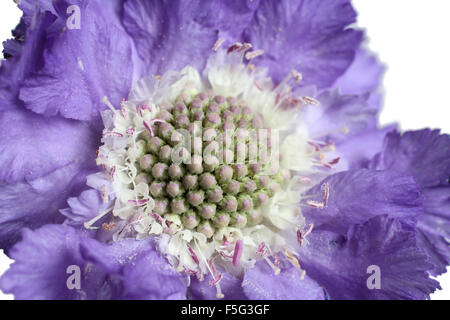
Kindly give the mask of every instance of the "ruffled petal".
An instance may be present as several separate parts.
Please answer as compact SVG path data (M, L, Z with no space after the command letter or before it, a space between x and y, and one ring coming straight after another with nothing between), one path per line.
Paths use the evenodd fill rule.
M422 213L422 204L423 200L419 187L411 176L396 172L360 169L356 170L341 172L328 177L315 187L308 191L306 195L317 195L317 201L321 200L323 184L328 183L329 189L329 199L325 208L321 209L306 207L301 210L307 221L314 224L316 228L320 228L345 234L350 225L362 223L373 217L381 215L388 215L395 218L401 218L409 221L412 227L415 223L417 216Z
M47 118L26 110L21 110L18 105L15 110L0 112L0 135L2 139L0 143L0 181L11 183L19 182L24 179L31 180L49 174L62 167L74 162L81 162L95 158L95 152L97 145L100 141L100 137L89 124L68 120L58 117Z
M88 221L99 215L103 212L110 208L112 204L108 201L104 201L101 195L98 191L93 189L88 190L84 191L77 197L68 198L67 202L71 208L66 208L59 211L68 219L68 223L73 226L81 226L83 223Z
M136 258L135 264L127 264L122 271L123 278L124 294L123 298L126 299L165 300L181 300L186 299L186 286L182 276L169 265L165 259L160 256L156 251L152 251L147 254Z
M390 133L386 137L383 149L373 160L372 166L378 169L388 169L412 175L420 186L424 195L424 214L420 216L417 224L418 234L418 242L430 257L435 266L431 272L434 276L445 272L447 267L450 263L450 216L450 136L446 134L440 134L438 130L423 129L425 130L405 132L402 136L397 132Z
M156 0L131 0L124 3L123 24L135 43L140 59L146 64L146 73L160 75L169 70L180 70L187 65L191 65L198 70L202 70L217 38L217 31L210 26L219 26L212 18L203 24L204 16L209 16L208 8L212 9L210 13L216 16L220 13L218 7L224 7L218 1L208 2L205 9L200 1L189 2L178 0L164 2ZM228 16L223 18L231 19Z
M57 211L67 206L66 198L78 195L82 190L86 188L86 176L95 170L95 161L91 164L81 163L73 163L56 170L48 175L26 182L20 182L16 184L0 183L0 248L7 249L16 243L20 238L20 230L25 227L35 229L47 223L58 223L62 221L62 216Z
M344 170L354 169L369 168L373 157L381 150L383 144L384 138L387 133L397 129L397 124L392 124L381 128L372 128L364 131L341 142L336 146L336 150L330 153L329 158L334 159L339 157L340 159L336 167L339 171Z
M378 109L369 103L370 94L356 95L346 95L340 94L338 89L333 89L324 91L315 98L320 102L319 106L310 105L304 110L302 115L308 125L308 130L312 139L337 144L355 137L359 134L375 127Z
M264 50L265 54L258 59L258 64L267 66L273 79L277 82L281 81L292 69L296 69L303 74L303 85L315 85L320 88L328 87L332 85L338 77L342 75L352 62L363 36L361 32L347 26L355 22L356 14L349 0L328 0L324 1L306 0L286 0L284 1L262 1L251 24L244 33L245 41L252 43L255 48Z
M360 48L356 53L355 59L351 65L341 77L336 82L334 86L340 89L341 93L346 94L354 94L358 95L363 93L376 91L380 87L383 75L385 71L386 67L379 62L377 58L366 49Z
M48 225L36 231L32 231L28 229L24 229L22 236L23 240L19 243L10 251L10 255L15 261L0 279L0 287L3 292L14 294L15 298L23 300L34 299L69 299L83 296L81 292L77 290L68 290L66 283L68 277L67 268L72 265L76 265L81 269L87 266L82 258L79 250L80 234L76 230L66 226L58 225Z
M194 1L190 3L193 19L198 23L204 27L212 29L217 31L219 37L223 37L227 43L238 40L242 32L249 24L253 18L254 12L259 6L261 0L232 0L228 1L214 0L208 1Z
M48 11L54 14L56 14L56 13L53 7L52 1L44 0L20 0L18 7L22 10L23 14L23 18L26 22L27 24L31 24L33 16L35 12L35 11L39 11L43 12Z
M80 7L80 29L66 29L66 21L69 16L66 11L68 4L63 0L54 2L55 8L59 16L58 23L62 32L57 33L51 40L51 46L47 47L44 53L45 66L25 80L20 91L20 99L24 101L27 108L35 112L48 116L53 116L59 114L67 118L81 120L91 120L100 116L99 111L107 108L101 100L106 95L114 105L119 105L121 99L126 98L131 87L133 75L132 44L131 40L121 26L118 14L111 5L104 6L97 1L89 1L81 0L74 2Z
M385 141L384 146L377 163L375 164L377 168L394 170L407 173L413 175L415 179L423 188L449 185L450 171L450 136L447 134L440 134L439 130L424 129L417 131L409 131L402 134L397 132L393 132L387 135Z
M46 46L49 29L53 24L56 18L55 16L48 12L33 11L32 22L28 27L22 20L13 33L18 40L11 40L15 48L14 52L10 50L8 52L11 56L6 60L2 61L0 69L0 111L10 109L16 104L16 100L19 93L19 88L25 78L43 66L43 52Z
M11 251L11 257L16 260L5 274L0 279L0 288L5 292L14 294L16 299L157 299L182 298L185 293L186 288L180 276L156 251L152 240L137 241L130 239L108 245L91 238L87 234L66 225L48 225L35 231L25 230L23 234L23 241L17 244ZM79 266L81 275L80 288L69 289L67 284L70 274L67 270L69 266ZM155 287L158 280L160 285Z
M323 288L316 282L308 276L302 279L299 270L287 262L282 257L282 266L280 274L275 275L271 267L263 260L256 263L254 267L248 270L245 274L242 286L247 297L252 300L324 300L326 296Z
M300 262L308 275L325 288L332 299L425 299L439 287L439 283L428 276L428 271L431 266L425 254L416 246L415 232L410 230L409 226L405 227L399 220L390 218L386 216L376 216L365 223L352 226L345 236L327 231L317 231L312 233L309 238L310 244L300 252ZM377 283L375 279L368 279L372 276L376 277L379 270L380 288L371 286Z

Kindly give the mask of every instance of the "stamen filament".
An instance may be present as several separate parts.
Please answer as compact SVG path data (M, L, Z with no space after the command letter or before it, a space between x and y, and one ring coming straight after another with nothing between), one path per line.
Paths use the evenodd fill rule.
M281 269L273 264L271 260L266 256L264 258L265 260L273 270L275 275L279 275L281 271Z
M84 223L84 227L87 229L99 229L97 228L90 227L99 220L110 212L111 212L113 208L111 207L98 215L92 219L87 222Z

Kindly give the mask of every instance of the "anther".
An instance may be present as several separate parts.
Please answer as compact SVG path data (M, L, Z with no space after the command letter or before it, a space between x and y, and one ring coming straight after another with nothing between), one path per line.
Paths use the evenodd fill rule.
M234 266L237 266L239 263L242 255L243 249L243 241L240 239L236 241L236 242L234 250L233 258L232 262Z
M245 56L246 59L249 60L253 59L263 54L264 52L264 50L254 50L256 51L248 52L246 53Z
M223 43L226 40L223 38L219 38L215 43L213 47L213 51L217 51Z

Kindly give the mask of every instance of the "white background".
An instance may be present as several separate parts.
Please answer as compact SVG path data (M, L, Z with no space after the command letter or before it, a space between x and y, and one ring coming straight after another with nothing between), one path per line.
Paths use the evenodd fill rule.
M387 64L389 68L384 78L385 96L385 106L381 116L381 122L385 124L393 122L399 122L403 130L420 129L425 127L440 128L446 133L450 133L450 88L449 84L450 68L450 0L354 0L354 5L359 13L359 25L366 29L370 41L369 46L372 50L378 53L381 60ZM19 22L20 12L11 0L0 3L0 40L4 40L10 37L10 30ZM444 276L439 277L443 290L432 295L432 299L443 299L450 300L450 273ZM11 261L0 252L0 275L6 270ZM11 295L3 295L0 291L0 299L11 299Z

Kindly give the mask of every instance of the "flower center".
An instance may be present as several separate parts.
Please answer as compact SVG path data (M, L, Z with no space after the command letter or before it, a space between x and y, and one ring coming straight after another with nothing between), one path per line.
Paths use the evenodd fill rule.
M219 228L228 227L241 228L259 224L263 218L260 209L274 194L289 177L289 170L279 170L277 149L271 146L272 131L264 127L264 117L260 114L254 114L244 101L229 97L202 92L192 97L188 94L182 94L173 102L161 103L157 117L149 123L145 122L146 131L139 136L137 144L142 146L143 155L138 158L139 164L135 182L148 184L150 192L155 202L154 212L172 223L169 228L180 226L189 229L195 229L210 239ZM150 107L142 106L139 112L145 112Z
M162 76L148 76L138 81L118 111L105 97L104 101L111 110L102 113L105 130L96 162L104 168L103 175L111 186L105 186L105 202L109 201L107 190L113 190L114 203L108 211L85 223L87 229L111 211L110 222L102 227L110 233L112 241L131 238L141 239L154 234L159 250L176 270L197 277L201 282L208 273L212 279L209 284L217 288L217 297L223 297L220 285L223 270L239 277L258 260L265 260L276 275L280 273L281 254L305 276L295 253L297 246L305 246L313 225L307 226L299 205L301 194L309 188L314 181L306 175L314 172L314 165L333 166L320 157L324 147L308 140L307 129L299 118L299 109L309 104L319 104L314 99L299 95L295 88L301 80L301 75L293 69L280 84L274 85L263 69L243 63L244 56L248 60L260 54L256 51L244 54L252 47L248 44L235 43L225 51L214 46L215 53L209 60L202 75L189 65L179 72L168 71ZM329 189L324 185L322 202L308 199L307 205L323 209L327 204Z

